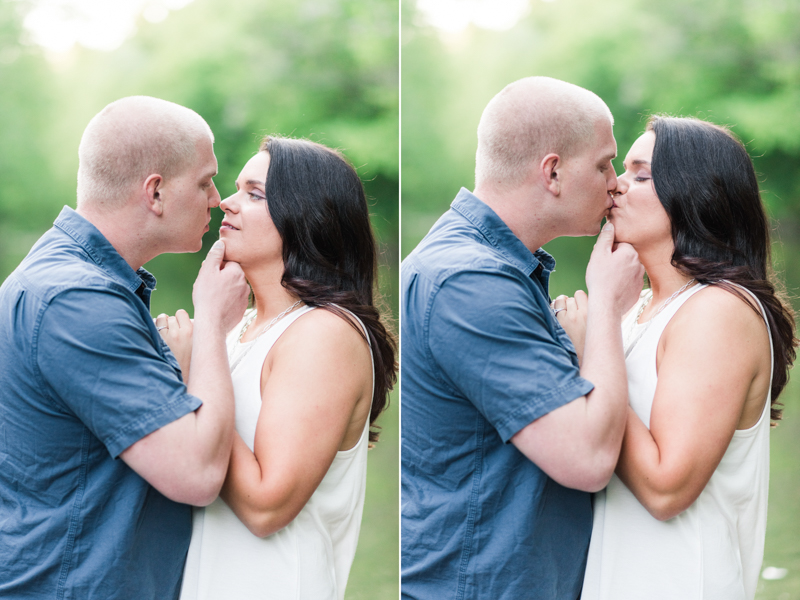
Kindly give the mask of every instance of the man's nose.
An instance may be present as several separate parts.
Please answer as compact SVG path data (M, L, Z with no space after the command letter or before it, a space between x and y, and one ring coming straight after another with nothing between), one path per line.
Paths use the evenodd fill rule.
M608 191L613 191L617 189L618 185L618 179L615 172L612 167L610 171L610 175L607 182L607 187Z
M212 192L209 198L209 205L211 208L219 206L221 203L221 196L215 185L212 182L212 188L213 186Z

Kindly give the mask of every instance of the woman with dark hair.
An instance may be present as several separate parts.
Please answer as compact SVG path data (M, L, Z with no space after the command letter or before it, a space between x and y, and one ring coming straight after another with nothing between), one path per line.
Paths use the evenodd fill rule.
M310 141L267 137L236 180L237 192L219 204L225 214L219 236L225 243L225 260L239 262L252 288L254 307L228 336L228 349L235 397L237 430L226 480L219 499L207 507L195 510L181 599L342 599L357 543L365 493L367 450L378 434L369 429L384 408L396 375L395 342L380 320L373 298L376 270L376 250L363 187L354 169L335 151Z
M647 271L650 286L621 324L629 384L629 414L617 470L607 488L595 495L593 529L582 599L750 600L754 597L763 556L767 509L770 422L781 418L779 399L795 356L794 316L770 280L769 230L753 165L743 145L725 128L695 119L655 116L627 154L608 219L615 227L615 241L632 243ZM581 309L585 294L573 299L557 298L558 318L575 340L581 338Z

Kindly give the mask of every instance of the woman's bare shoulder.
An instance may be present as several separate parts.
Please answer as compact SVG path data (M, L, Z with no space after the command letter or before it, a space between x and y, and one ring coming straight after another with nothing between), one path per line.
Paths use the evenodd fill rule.
M298 318L282 337L297 343L311 343L315 345L344 351L353 350L366 344L361 325L357 319L350 313L342 310L341 315L323 307L317 307Z
M686 302L686 306L694 306L693 311L699 310L704 311L713 311L725 316L739 316L752 315L756 321L763 320L760 314L760 309L756 301L750 293L740 286L735 286L731 289L718 285L709 285L698 292Z
M740 294L719 285L710 285L696 293L679 309L671 321L669 328L694 331L698 334L706 335L709 329L715 329L722 338L740 337L742 334L757 335L766 331L765 322L758 305L750 294L740 288L735 288Z

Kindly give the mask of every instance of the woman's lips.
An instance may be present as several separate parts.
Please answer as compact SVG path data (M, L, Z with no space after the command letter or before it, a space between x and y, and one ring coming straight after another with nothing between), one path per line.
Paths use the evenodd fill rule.
M223 221L221 225L220 229L238 230L239 229L235 227L228 222L227 221Z

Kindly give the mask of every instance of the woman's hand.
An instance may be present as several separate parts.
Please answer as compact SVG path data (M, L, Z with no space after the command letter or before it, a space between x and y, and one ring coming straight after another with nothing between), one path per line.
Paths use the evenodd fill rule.
M577 290L574 297L569 297L562 295L557 297L554 302L553 306L556 312L556 318L565 330L575 347L580 365L582 362L586 333L588 298L587 294L581 290Z
M155 324L160 334L175 356L181 369L184 382L188 384L192 350L193 323L185 309L179 309L173 317L162 313L156 319Z

